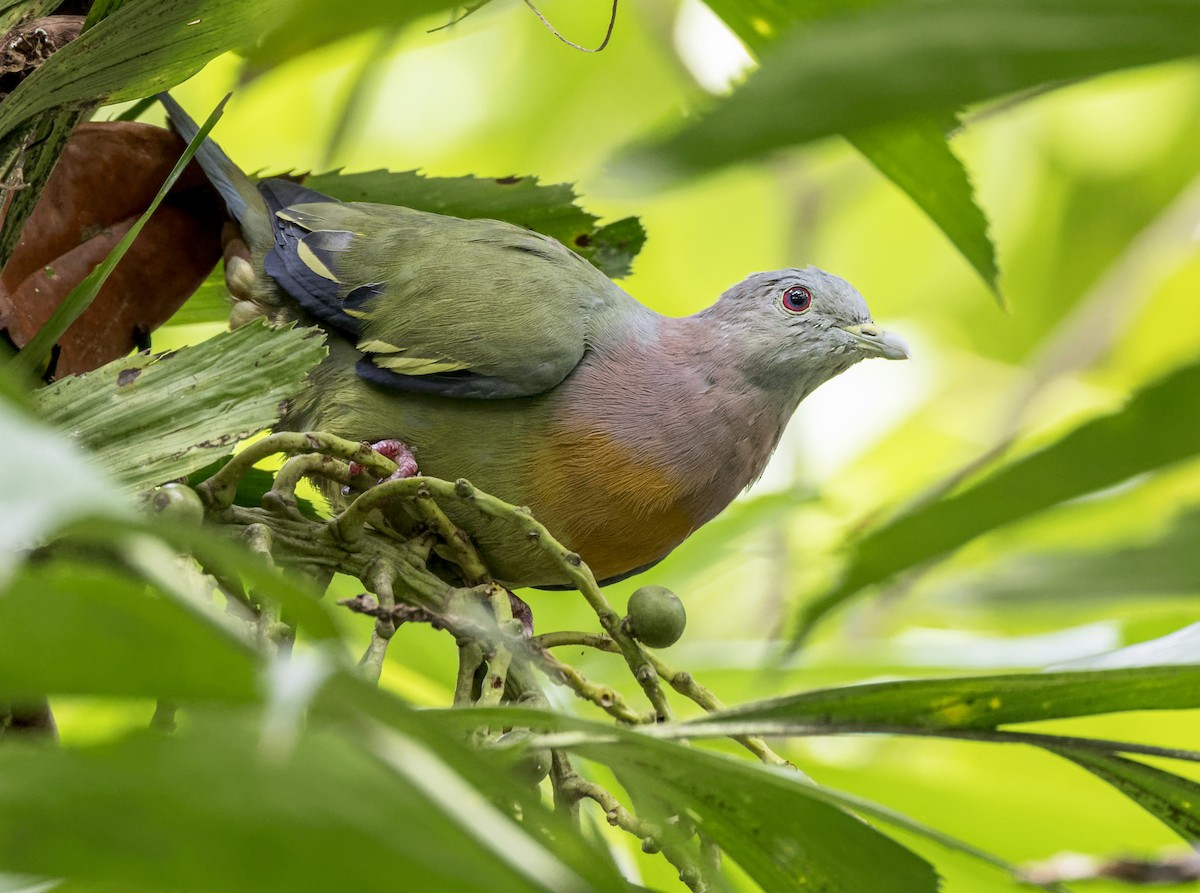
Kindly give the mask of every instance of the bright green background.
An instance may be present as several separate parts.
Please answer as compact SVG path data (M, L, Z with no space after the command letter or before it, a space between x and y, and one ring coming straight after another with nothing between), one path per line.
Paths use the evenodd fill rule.
M344 144L325 158L332 130L362 63L377 54L378 35L359 36L300 57L238 88L214 135L247 171L410 169L446 176L527 174L576 183L588 209L610 220L637 213L650 234L625 288L661 312L680 315L700 309L749 271L812 263L845 276L867 296L877 322L909 338L915 353L910 363L864 363L823 388L802 406L766 476L731 513L637 582L670 584L685 598L691 622L683 642L668 653L731 704L821 685L900 676L1036 668L1166 634L1196 618L1195 542L1173 527L1200 500L1200 466L1186 462L984 536L908 588L842 608L789 666L769 668L767 638L786 633L795 606L831 586L853 532L943 480L997 442L1042 356L1055 349L1071 366L1037 394L1021 421L1015 454L1043 445L1198 354L1200 335L1200 263L1195 243L1200 210L1200 68L1190 61L1108 75L1006 108L972 112L953 145L971 173L998 249L1007 314L928 217L843 141L834 139L699 179L669 184L617 176L607 165L619 149L707 102L675 49L687 39L715 64L724 51L680 30L703 13L691 3L623 3L611 46L592 56L557 43L522 4L494 2L456 27L431 34L410 28L389 52ZM783 750L816 779L894 807L1019 863L1062 851L1144 855L1180 845L1168 830L1096 779L1049 755L1013 746L862 737L789 742ZM389 687L420 704L445 705L453 690L453 647L447 636L409 626L394 641L384 679ZM1138 713L1044 725L1056 730L1183 746L1200 743L1200 715ZM94 741L147 719L152 707L62 700L55 705L66 743ZM242 60L224 55L174 93L199 118L238 82ZM587 45L603 34L607 4L548 0L540 7L562 32ZM532 594L539 630L586 626L591 612L570 594ZM949 892L1017 889L1012 882L936 853ZM613 657L577 655L585 674L624 685L626 673ZM169 329L155 346L201 340L215 327ZM649 885L667 884L668 869L638 855ZM1120 550L1155 548L1135 575ZM776 494L789 488L815 498L788 504ZM1074 311L1095 316L1091 328L1072 326ZM345 618L365 640L367 625Z

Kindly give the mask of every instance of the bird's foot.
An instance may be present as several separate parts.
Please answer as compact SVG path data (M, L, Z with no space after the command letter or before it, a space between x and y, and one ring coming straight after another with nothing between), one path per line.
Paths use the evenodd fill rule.
M397 470L383 480L394 480L410 478L416 476L419 472L416 460L410 448L404 442L394 439L388 439L371 444L371 448L380 455L391 460L397 464ZM354 462L350 462L350 473L352 477L365 471L364 465Z
M243 325L267 314L267 309L255 300L256 277L251 253L237 225L227 221L221 233L223 248L225 283L233 302L230 312L230 328L235 330Z
M523 637L527 639L531 638L533 634L533 617L531 608L526 602L511 591L507 591L513 617L521 622Z
M226 286L235 301L244 302L252 301L255 279L251 252L236 224L227 221L221 232Z

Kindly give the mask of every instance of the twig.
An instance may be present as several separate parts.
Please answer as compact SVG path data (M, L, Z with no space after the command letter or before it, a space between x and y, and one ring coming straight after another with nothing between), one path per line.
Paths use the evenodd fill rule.
M309 476L318 476L343 485L350 485L349 463L318 452L293 457L286 462L275 475L273 486L263 498L264 508L297 512L296 488L302 479Z
M334 536L342 542L351 543L361 539L373 513L388 503L404 498L411 499L416 496L417 491L434 479L417 476L410 478L388 480L359 495L342 511L329 521L328 526Z
M472 14L482 8L490 0L474 0L476 1L462 5L460 13L456 7L456 14L447 22L439 26L428 29L426 33L434 33L455 26Z
M282 623L280 603L273 601L265 603L252 597L251 602L256 611L255 634L263 644L277 654L282 650L290 650L294 633ZM269 565L274 566L272 551L273 534L271 528L264 524L259 523L248 526L242 531L242 538L252 552L256 554Z
M526 4L549 31L563 43L583 53L597 53L603 51L609 43L614 30L619 0L613 0L610 16L605 35L599 45L594 48L587 48L568 39L557 30L554 26L540 11L531 0L525 0Z
M531 644L542 649L547 649L559 647L581 646L588 647L615 654L618 650L614 642L607 635L577 631L556 631L535 636L531 640Z
M451 552L454 560L462 570L469 584L477 585L491 581L490 572L480 557L474 546L464 532L451 522L433 497L429 487L417 487L414 502L420 516L445 543ZM511 608L508 608L508 615L511 620ZM507 594L505 600L507 606Z
M498 705L501 701L505 690L508 669L512 659L512 651L504 640L516 638L512 633L513 618L507 590L495 584L489 584L484 588L499 634L490 654L487 658L487 670L484 677L477 703L484 706Z
M475 682L478 671L483 667L484 659L482 646L476 641L463 639L458 646L458 666L453 704L457 705L472 705L475 701Z
M590 570L582 561L579 555L567 549L540 523L525 509L518 508L488 494L478 491L467 481L460 479L450 488L447 482L430 480L436 492L450 490L461 498L470 502L486 515L506 519L525 532L530 539L538 543L546 554L555 561L592 607L604 629L618 646L636 680L642 687L655 710L659 721L665 721L671 717L670 708L658 683L658 678L640 646L620 626L620 617L601 592Z
M708 689L696 681L690 672L673 670L651 651L648 656L657 673L676 691L710 713L725 709L725 705ZM794 765L773 751L761 737L753 736L739 735L732 739L749 751L767 765L783 767L799 771Z
M555 751L551 772L559 778L555 786L556 798L561 798L562 804L573 803L576 811L580 800L590 799L601 807L608 823L625 831L641 840L643 851L649 853L660 852L678 870L680 879L694 893L702 893L709 888L705 878L706 874L700 860L682 840L683 835L677 830L673 833L656 824L640 818L632 813L607 789L580 776L573 768L565 755Z
M474 675L482 664L484 648L505 647L517 662L509 665L508 678L518 673L520 663L533 664L552 682L570 688L577 696L594 704L619 721L629 724L654 723L654 714L641 714L630 707L620 693L609 686L592 683L576 668L559 660L535 641L527 641L513 630L506 632L497 626L489 626L469 616L458 606L461 602L451 599L445 612L437 613L400 604L388 609L360 597L339 602L353 611L375 617L390 616L401 622L410 621L426 622L435 628L448 630L460 640L460 661L455 700L456 704L473 702ZM607 650L617 653L616 645L606 637L599 637L609 644ZM473 650L466 650L470 646L479 646L478 660ZM521 688L531 688L526 681Z
M596 705L619 721L629 724L641 724L655 722L655 714L643 715L632 709L618 692L610 686L592 683L579 671L571 665L558 660L544 648L532 643L530 648L535 665L553 682L569 687L579 697Z
M385 477L396 470L395 463L375 452L369 444L352 442L333 436L317 432L299 433L285 432L270 435L247 446L211 477L197 486L196 490L207 505L214 509L227 509L233 504L238 482L259 461L280 452L289 454L322 453L360 464L377 477Z
M437 478L419 477L386 481L359 496L344 510L329 522L329 529L340 542L353 543L362 537L371 513L391 501L427 492L432 497L467 502L487 516L503 519L524 532L555 562L591 605L602 626L619 648L635 678L643 689L655 710L658 721L665 721L671 718L670 707L658 683L658 676L638 643L620 627L620 617L601 592L592 573L579 556L565 547L526 510L475 489L468 481L461 479L452 484Z
M688 698L708 712L716 712L724 709L722 702L708 689L696 681L690 673L673 670L652 651L645 653L658 676L680 694ZM544 634L534 637L532 644L543 649L566 646L585 646L612 653L618 650L616 645L608 636L572 631L561 631ZM766 764L784 767L799 771L794 765L773 751L762 738L754 736L736 736L732 738Z
M397 628L397 619L390 613L377 615L368 647L359 662L364 677L377 684L381 676L387 648ZM376 595L380 607L386 610L396 607L393 587L394 575L383 563L377 563L371 573L369 583Z
M575 775L566 752L555 748L552 752L552 760L550 776L554 800L555 811L564 816L578 829L580 824L579 798L574 796L572 791L568 790L570 781Z
M1200 853L1193 852L1170 854L1154 859L1109 858L1073 853L1061 853L1047 860L1027 865L1022 872L1022 879L1029 883L1043 885L1086 880L1109 879L1132 885L1150 885L1181 884L1200 880Z
M622 723L644 725L670 720L671 712L661 681L709 712L723 709L716 696L687 673L674 670L630 635L579 555L569 550L526 510L476 490L469 482L420 477L373 482L391 474L396 465L364 445L320 434L279 434L255 442L199 487L211 520L240 532L258 554L326 578L335 570L354 575L374 592L341 602L346 608L375 618L372 638L359 664L365 676L378 682L394 630L404 622L422 622L454 634L460 650L454 704L498 705L503 701L545 700L535 669ZM451 521L446 509L455 502L468 504L479 513L512 526L538 548L582 594L605 632L559 631L527 639L512 612L509 592L495 581L471 539ZM640 817L602 786L579 776L564 751L552 753L551 780L557 810L578 821L581 800L597 802L610 823L639 838L646 853L662 852L694 893L706 890L719 878L721 852L682 816L658 823ZM637 711L611 686L591 682L576 668L552 655L551 648L577 645L621 655L652 706L650 713ZM365 489L328 522L311 521L296 510L295 487L310 475ZM260 509L233 503L239 479L259 460L280 451L289 455ZM380 509L400 501L425 530L405 539L398 531L377 527ZM275 609L263 605L254 624L264 644L275 644L290 633ZM468 586L457 586L438 576L427 564L438 543L438 555L456 564ZM791 766L751 733L733 738L766 764ZM257 607L232 581L223 581L250 606ZM349 461L361 464L368 472L351 478ZM476 735L487 738L494 732L481 728ZM637 791L628 791L640 810Z
M306 518L276 513L260 508L232 505L214 519L225 529L235 534L255 524L265 525L273 532L274 554L280 564L317 577L336 571L369 582L373 567L378 563L386 564L394 575L394 588L403 590L403 600L436 610L440 608L451 586L431 573L425 566L435 539L430 534L423 534L401 540L381 534L353 543L342 542L332 535L327 524ZM222 584L234 582L221 579Z

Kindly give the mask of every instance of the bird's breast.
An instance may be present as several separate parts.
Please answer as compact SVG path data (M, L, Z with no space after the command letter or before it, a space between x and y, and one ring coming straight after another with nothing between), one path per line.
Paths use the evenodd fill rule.
M556 423L550 430L534 462L533 503L539 518L572 549L578 552L599 580L611 579L660 560L681 542L702 522L686 482L672 469L599 428Z

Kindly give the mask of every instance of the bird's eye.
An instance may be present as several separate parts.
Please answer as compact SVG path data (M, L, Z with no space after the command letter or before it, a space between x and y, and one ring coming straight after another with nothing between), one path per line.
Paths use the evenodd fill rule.
M809 309L812 299L810 291L806 288L802 286L792 286L785 290L782 297L782 304L785 309L794 313L801 313Z

